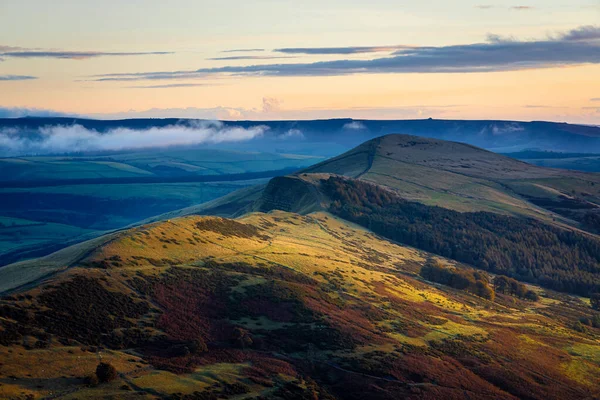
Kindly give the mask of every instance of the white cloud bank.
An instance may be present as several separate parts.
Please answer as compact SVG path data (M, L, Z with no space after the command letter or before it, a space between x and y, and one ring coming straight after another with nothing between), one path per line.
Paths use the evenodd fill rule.
M366 129L365 125L358 121L353 121L349 123L348 123L343 126L343 129L348 130L364 130Z
M269 128L263 125L246 128L227 126L220 122L194 121L185 125L179 124L162 127L154 127L142 130L135 130L127 128L117 128L104 133L88 129L80 125L60 126L50 126L42 128L33 133L26 133L14 128L0 130L0 156L33 155L98 151L107 151L205 144L245 141L262 136Z

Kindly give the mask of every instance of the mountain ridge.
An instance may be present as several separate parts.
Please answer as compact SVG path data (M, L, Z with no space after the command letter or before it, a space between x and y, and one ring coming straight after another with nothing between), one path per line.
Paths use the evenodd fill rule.
M539 121L467 120L426 119L406 120L373 120L349 119L262 121L222 121L225 127L232 126L247 128L262 125L269 128L262 139L256 139L267 149L266 144L273 139L286 137L286 140L277 140L268 146L268 150L301 148L306 147L306 151L328 156L335 155L325 147L318 147L317 143L330 143L329 147L335 151L351 148L367 140L380 136L397 132L402 132L413 135L466 142L476 146L499 151L516 151L534 147L546 150L579 151L586 153L600 152L600 128L595 126ZM27 133L35 132L41 128L54 125L80 125L87 129L95 130L102 133L117 128L126 128L138 130L175 125L190 126L198 121L189 119L145 119L99 120L75 118L23 118L19 119L0 119L0 128L12 128ZM246 149L251 148L245 143L222 145L223 148L233 148ZM285 136L292 130L302 133L294 140Z

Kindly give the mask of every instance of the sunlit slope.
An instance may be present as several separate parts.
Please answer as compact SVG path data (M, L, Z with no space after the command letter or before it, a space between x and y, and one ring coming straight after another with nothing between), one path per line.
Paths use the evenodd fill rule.
M51 276L40 286L0 300L0 383L0 397L21 396L79 398L168 398L174 394L234 398L262 396L276 398L381 399L412 398L552 399L593 398L600 395L600 331L590 327L584 333L571 329L576 321L593 313L581 299L532 288L544 296L536 303L500 294L494 302L422 280L417 273L431 255L385 241L371 233L325 213L298 214L276 211L249 214L237 220L194 216L167 220L119 232L103 243L90 244L85 252L71 251L61 274ZM84 386L82 377L93 372L99 356L114 365L121 375L113 382L92 387Z

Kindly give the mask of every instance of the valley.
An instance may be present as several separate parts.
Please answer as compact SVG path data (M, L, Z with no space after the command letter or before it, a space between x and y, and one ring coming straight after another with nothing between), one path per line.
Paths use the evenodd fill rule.
M303 156L250 153L200 149L173 149L166 151L149 150L91 155L48 156L5 158L0 159L0 197L0 266L26 259L47 255L68 245L124 227L155 215L216 199L241 188L251 186L283 173L288 173L315 162L321 158Z

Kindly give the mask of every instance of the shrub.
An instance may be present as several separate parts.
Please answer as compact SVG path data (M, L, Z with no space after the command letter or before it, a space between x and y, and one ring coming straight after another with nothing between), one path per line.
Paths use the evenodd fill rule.
M103 383L107 382L111 382L117 378L117 371L115 367L108 363L101 362L96 369L96 375L98 380Z

